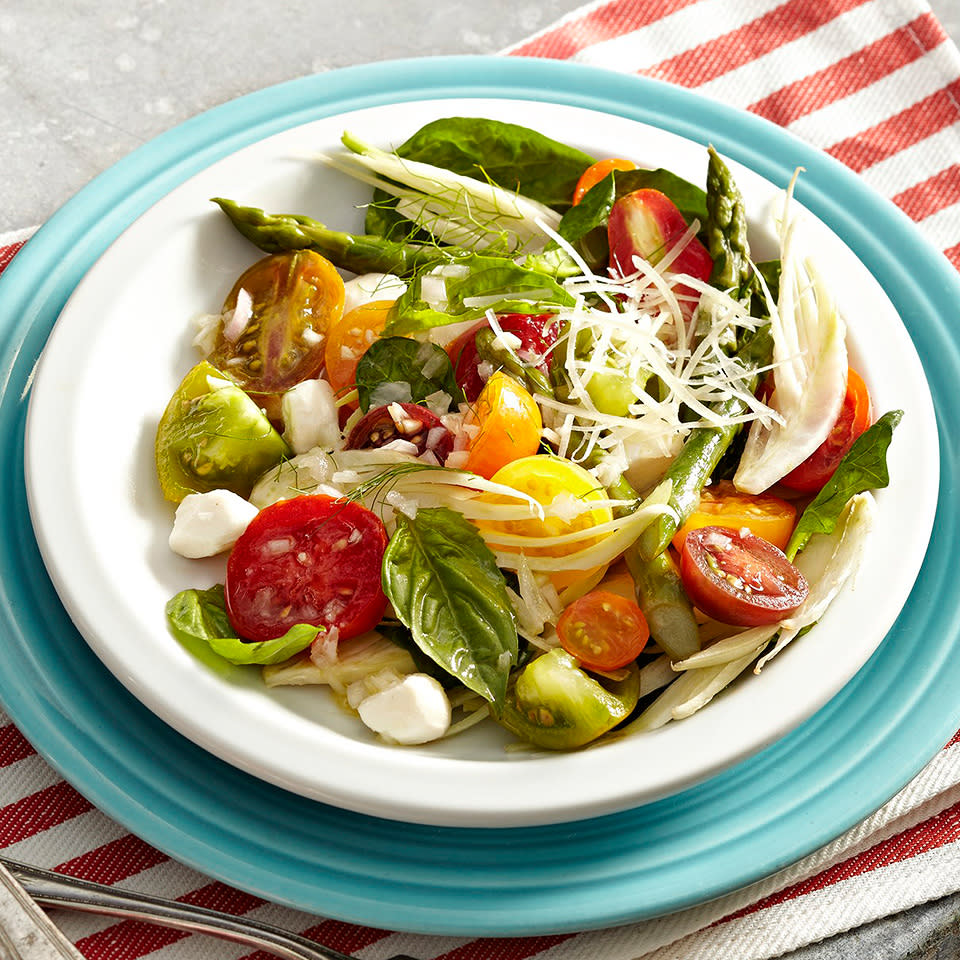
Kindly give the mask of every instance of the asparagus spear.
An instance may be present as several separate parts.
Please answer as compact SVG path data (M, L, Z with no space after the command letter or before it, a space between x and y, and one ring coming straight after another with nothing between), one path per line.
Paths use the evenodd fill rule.
M673 483L669 502L674 513L661 515L646 528L638 540L640 556L649 561L664 551L678 529L699 504L700 492L725 451L741 428L740 423L721 427L702 427L693 431L665 475ZM772 340L767 327L762 327L743 343L736 355L742 365L748 370L757 368L768 362L772 349ZM738 397L732 397L716 405L715 409L721 416L733 418L746 412L746 403ZM758 377L754 376L750 389L755 389Z
M391 273L401 276L410 276L426 268L453 261L470 253L462 248L395 241L372 235L356 235L333 230L318 221L302 215L271 215L258 208L243 206L224 198L214 198L213 202L217 203L239 232L266 253L277 253L290 250L311 249L329 259L334 265L358 274L372 272Z
M678 568L670 553L664 551L649 559L643 558L637 541L624 552L625 563L634 581L638 604L643 612L653 638L672 660L680 660L700 650L699 630L692 605L682 587ZM641 498L626 478L621 474L606 488L611 499L639 502ZM630 507L620 507L615 511L620 516L630 511ZM594 464L599 457L593 454L592 459Z
M706 184L707 188L707 219L705 227L709 251L714 262L710 280L713 285L724 290L733 290L737 295L744 296L753 286L753 270L749 258L748 229L743 198L728 167L710 145Z
M479 330L475 339L477 351L480 358L503 370L525 385L532 394L537 394L552 398L554 394L554 390L547 376L535 365L522 363L513 353L496 342L496 333L491 329Z

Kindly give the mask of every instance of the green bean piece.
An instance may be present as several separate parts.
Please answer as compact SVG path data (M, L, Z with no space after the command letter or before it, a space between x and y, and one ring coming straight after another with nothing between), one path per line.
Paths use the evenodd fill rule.
M709 251L714 262L710 282L721 290L731 290L737 296L742 296L750 291L754 282L749 256L748 229L743 198L728 167L711 145L708 149L709 157L706 182L707 190L707 218L705 229Z
M644 530L638 541L639 554L648 561L664 552L677 530L689 517L699 504L701 491L723 455L741 428L741 423L720 427L703 427L693 430L680 452L666 472L665 478L672 481L669 504L673 512L661 515ZM762 327L743 343L736 355L746 370L754 370L768 362L772 352L772 340L768 327ZM734 418L746 412L746 402L736 396L713 405L713 410L724 418ZM755 390L759 378L756 374L748 385L751 391Z
M326 257L336 266L358 274L373 272L390 273L403 277L408 277L436 265L450 262L467 255L468 251L459 248L390 240L374 235L357 235L331 229L322 223L302 215L272 215L254 207L243 206L224 198L213 198L215 202L243 236L266 253L276 253L291 250L310 249Z

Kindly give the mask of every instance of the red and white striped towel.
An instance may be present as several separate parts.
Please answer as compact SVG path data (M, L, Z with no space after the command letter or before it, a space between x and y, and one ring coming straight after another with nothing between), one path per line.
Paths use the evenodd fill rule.
M0 846L12 857L98 880L252 916L304 933L340 950L379 960L401 951L424 960L579 960L585 956L601 960L758 960L776 955L960 889L960 734L910 784L872 817L817 853L770 878L713 903L655 920L606 931L503 940L429 937L393 933L303 915L244 894L175 863L97 812L43 762L13 725L0 712ZM507 52L514 55L571 59L672 82L768 118L845 163L908 214L960 270L960 54L921 0L608 0L584 7ZM56 920L89 960L132 960L147 955L165 960L233 960L251 956L241 947L158 927L59 913ZM0 270L7 264L26 235L0 237Z

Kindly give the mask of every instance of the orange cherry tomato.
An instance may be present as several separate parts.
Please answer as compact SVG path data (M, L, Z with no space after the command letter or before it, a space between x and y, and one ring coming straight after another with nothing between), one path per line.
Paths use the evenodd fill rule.
M538 406L529 392L519 382L498 370L488 380L475 403L468 421L479 428L469 445L466 469L489 479L502 467L512 461L535 454L539 447L542 427L542 419Z
M603 671L617 670L634 661L644 648L649 638L649 630L645 617L636 603L614 593L601 590L594 590L570 604L563 612L557 624L557 631L562 648L588 669Z
M598 161L587 168L578 180L572 199L572 205L578 205L589 190L614 170L624 171L636 169L636 165L631 161L620 158L612 158Z
M369 347L379 336L385 327L389 311L395 301L381 300L363 304L344 314L329 330L325 348L326 377L336 392L353 387L356 379L356 370L360 359Z
M324 341L329 329L342 315L345 285L333 265L321 255L307 249L268 256L257 261L240 276L224 302L222 324L208 362L226 373L275 419L279 418L281 394L300 381L318 376L324 360Z
M871 425L871 401L867 387L857 372L849 367L845 398L835 425L826 439L814 453L781 480L783 485L800 492L812 493L820 490L832 476L840 462L847 453L855 440Z
M781 550L785 550L796 521L796 507L790 503L770 494L751 495L737 492L730 483L722 482L703 490L698 507L676 533L672 542L675 548L680 552L688 534L693 530L709 526L719 526L736 531L746 528L753 534L773 544Z

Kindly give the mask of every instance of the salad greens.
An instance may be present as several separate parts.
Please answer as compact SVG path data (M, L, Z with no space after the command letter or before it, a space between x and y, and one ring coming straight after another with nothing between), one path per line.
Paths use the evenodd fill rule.
M283 299L281 292L238 290L213 319L219 367L204 359L187 375L160 421L155 454L161 487L172 503L194 498L173 520L196 556L213 555L229 542L223 584L178 592L165 609L172 635L214 669L259 665L267 684L321 684L385 742L417 745L491 719L530 748L560 750L650 730L697 712L752 665L756 669L815 625L858 567L876 513L872 492L889 484L886 458L900 410L873 419L868 388L848 365L845 320L806 252L797 249L790 183L777 229L780 256L758 263L751 258L748 207L729 167L712 147L704 151L703 185L627 159L600 159L525 127L492 119L449 117L429 122L394 150L346 130L339 149L319 161L369 187L361 233L332 228L308 213L274 214L224 198L214 200L233 227L269 258L270 276L295 276L290 290L310 289L311 303ZM238 363L268 368L283 403L265 410L228 375ZM255 339L264 303L291 323L276 343ZM224 491L250 501L236 513Z
M324 628L305 624L294 626L282 636L272 640L252 643L240 639L235 635L226 610L223 586L218 584L205 590L191 589L181 591L168 601L166 612L171 631L185 647L209 662L208 652L233 664L274 664L284 662L311 645Z
M384 589L399 619L409 628L418 647L460 681L499 708L503 703L510 671L518 656L518 639L504 577L475 527L454 511L442 508L420 509L413 517L398 513L397 529L383 558Z

